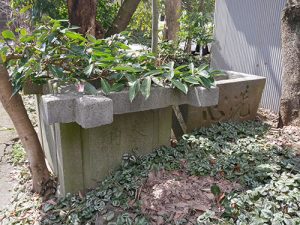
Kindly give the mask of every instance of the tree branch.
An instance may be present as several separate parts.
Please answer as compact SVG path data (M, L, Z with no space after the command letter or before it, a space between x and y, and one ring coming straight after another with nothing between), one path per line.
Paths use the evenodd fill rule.
M125 30L127 27L129 23L141 0L125 0L121 6L115 19L112 26L109 29L106 33L105 36L108 37L121 32Z

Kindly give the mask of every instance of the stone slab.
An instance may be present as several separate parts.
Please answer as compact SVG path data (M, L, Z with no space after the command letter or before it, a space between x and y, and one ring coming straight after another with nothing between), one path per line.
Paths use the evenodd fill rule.
M100 95L95 96L91 95L81 95L73 93L57 94L50 94L42 96L42 104L43 108L41 110L44 114L44 119L47 124L76 122L84 128L91 128L112 123L113 119L113 115L144 111L168 107L174 105L188 104L197 107L206 107L218 104L219 90L216 86L209 89L201 87L191 87L187 95L177 90L171 88L153 87L151 90L151 94L147 100L140 94L130 103L128 90L126 90L109 94L107 97Z

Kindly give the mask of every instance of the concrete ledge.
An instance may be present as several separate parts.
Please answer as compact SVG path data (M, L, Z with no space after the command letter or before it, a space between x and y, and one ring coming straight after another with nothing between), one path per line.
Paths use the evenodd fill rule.
M113 114L121 114L137 112L156 109L165 108L172 105L179 105L186 104L198 107L204 107L218 105L219 91L218 87L213 87L209 89L201 87L191 87L187 95L177 90L171 88L153 87L151 91L151 94L147 100L140 94L135 98L133 102L130 102L128 90L112 93L106 97L100 94L96 96L88 95L80 95L75 93L55 94L42 95L42 111L44 114L43 118L48 125L56 123L66 123L75 122L79 124L84 128L91 128L113 123Z

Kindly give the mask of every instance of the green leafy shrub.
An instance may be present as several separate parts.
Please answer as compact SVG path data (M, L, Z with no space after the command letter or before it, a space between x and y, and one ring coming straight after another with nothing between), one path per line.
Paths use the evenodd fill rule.
M202 66L196 69L193 64L175 67L173 61L166 65L156 66L156 60L154 56L147 51L134 51L125 44L126 40L120 36L116 35L108 39L96 39L89 35L86 38L75 32L76 27L64 27L60 21L44 18L42 24L36 27L33 33L29 33L24 29L17 29L16 34L9 30L3 31L1 41L4 45L0 51L0 55L3 62L10 68L12 80L15 92L21 90L25 81L29 80L35 83L43 83L50 79L62 82L71 82L76 83L80 86L85 86L85 91L91 94L97 94L96 89L88 82L95 81L101 83L102 91L107 94L113 91L122 91L126 86L129 87L129 95L131 102L140 91L148 99L151 89L151 85L174 88L176 88L187 94L189 86L200 85L208 88L214 84L214 76L218 76L219 72L211 70L206 66Z

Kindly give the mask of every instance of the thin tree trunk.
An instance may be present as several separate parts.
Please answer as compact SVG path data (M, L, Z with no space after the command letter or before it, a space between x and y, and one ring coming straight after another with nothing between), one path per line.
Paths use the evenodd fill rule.
M45 187L49 184L50 178L50 174L46 165L44 155L39 140L32 124L28 116L21 97L18 93L12 96L13 92L12 86L9 80L9 76L7 70L2 63L0 66L0 100L4 108L9 115L14 125L22 143L25 149L29 160L33 183L32 190L37 193L44 194L46 190Z
M171 40L175 41L177 40L178 32L180 27L180 23L179 21L181 13L181 0L166 0L165 3L166 21L166 25L165 36L167 40Z
M127 27L129 23L141 0L125 0L121 6L118 12L117 16L114 21L113 24L106 33L105 36L108 37L121 32L125 30Z
M199 9L200 14L201 12L204 13L205 11L205 0L200 0Z
M286 8L283 10L282 21L282 46L283 68L283 77L282 94L280 108L280 117L279 126L293 125L300 126L300 1L298 0L297 1L293 0L294 3L288 4Z
M157 53L158 45L158 27L159 23L158 19L159 19L158 0L152 0L152 46L152 52L156 54Z
M97 4L96 0L67 0L68 8L69 22L73 25L79 26L81 28L77 31L82 34L90 34L96 37L97 31L96 14ZM98 29L102 26L98 25Z

